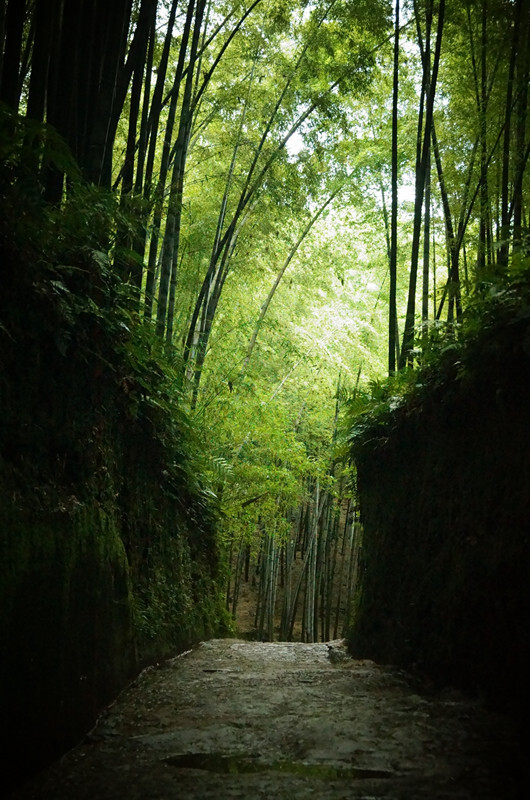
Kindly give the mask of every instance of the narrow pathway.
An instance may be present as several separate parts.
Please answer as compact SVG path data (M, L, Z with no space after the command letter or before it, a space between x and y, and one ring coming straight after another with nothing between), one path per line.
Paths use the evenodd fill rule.
M400 800L506 800L523 796L515 786L513 747L502 719L486 712L477 704L449 691L433 697L422 696L402 671L350 659L340 644L256 643L233 640L212 640L156 669L147 669L102 717L85 741L15 796L16 800L51 798L55 800L192 800L212 799L323 800L342 798Z

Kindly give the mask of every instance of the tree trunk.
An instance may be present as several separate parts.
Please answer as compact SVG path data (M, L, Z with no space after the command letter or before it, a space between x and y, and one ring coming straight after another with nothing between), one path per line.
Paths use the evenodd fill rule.
M293 597L293 603L289 623L289 640L292 636L295 620L298 599L303 579L306 577L306 589L307 587L307 578L308 566L314 543L317 537L319 523L323 505L320 501L320 481L317 477L315 492L314 509L314 513L310 533L308 529L308 541L306 546L300 571L297 581Z
M340 560L340 566L336 604L334 625L333 634L333 640L338 638L341 605L343 593L344 571L346 561L347 547L347 540L348 522L350 514L351 502L351 498L348 498L347 503L344 524L342 534L342 544Z
M135 179L135 158L137 150L137 139L138 123L140 115L140 105L149 37L153 21L153 11L156 16L156 0L142 0L133 42L135 54L132 76L132 82L129 107L128 130L125 158L121 173L122 184L121 189L121 205L122 209L126 208L128 199L133 195ZM119 273L125 282L130 281L138 291L136 302L137 309L139 304L142 275L142 266L143 252L135 251L140 239L139 231L133 238L123 224L119 224L116 235L117 245L117 254L116 259Z
M24 26L27 10L27 0L8 0L7 7L5 11L5 24L3 40L0 45L1 50L3 45L3 58L0 88L0 100L17 113L20 101L21 83L20 69Z
M346 615L345 613L346 625L351 619L351 615L358 581L359 559L362 543L362 529L357 518L358 513L356 508L351 528L350 545L350 555L348 575L348 585Z
M432 70L430 75L424 58L424 84L427 91L425 121L420 157L416 172L416 192L409 286L405 326L399 366L402 370L410 359L410 355L414 345L415 310L416 304L416 291L422 212L427 164L429 153L433 114L433 107L439 66L444 23L445 5L445 0L440 0L438 12L438 21L436 41ZM426 52L430 48L426 44ZM429 34L429 25L427 30Z
M118 122L122 111L128 85L121 74L124 65L127 40L132 4L132 0L117 0L110 4L102 0L98 0L98 8L94 15L95 25L93 41L97 47L97 58L90 82L91 86L92 104L88 137L81 161L86 177L94 183L107 187L111 186L113 149ZM118 95L120 77L126 85ZM77 0L66 0L77 7ZM80 37L84 35L81 30Z
M138 140L138 154L134 185L134 192L139 196L143 194L144 178L144 174L146 162L149 131L149 114L151 98L151 82L154 65L154 50L156 42L156 4L155 7L155 12L151 18L148 33L148 42L146 55L145 72L139 137ZM142 250L142 258L144 251L144 247Z
M169 171L171 144L176 113L178 99L195 7L195 0L189 0L185 22L181 39L177 64L174 81L174 90L167 118L159 176L156 189L154 211L147 272L145 317L150 318L152 309L150 298L154 295L155 271L158 249L158 243L167 178ZM168 293L171 270L171 261L165 258L162 251L162 265L158 303L156 328L158 335L162 336L164 332ZM171 238L174 234L174 221L171 217L172 210L168 208L168 216L166 220L166 233L164 244L171 244Z
M157 134L165 80L167 69L178 0L173 0L168 19L168 23L161 57L157 72L157 78L151 102L146 134L148 142L148 149L143 186L143 194L146 201L151 201L152 181L156 149ZM152 316L156 279L156 261L158 249L159 233L162 217L163 195L164 190L159 183L156 195L151 230L151 237L146 274L146 280L144 306L144 318L150 320ZM168 136L171 140L172 129ZM168 135L168 130L166 126L166 138Z
M168 248L164 240L164 258L170 259L170 291L167 311L166 340L168 344L172 343L174 314L176 295L177 272L180 244L185 169L186 165L192 121L191 102L197 56L206 0L198 0L188 67L180 116L179 127L175 148L173 171L168 209L172 208L172 219L173 229Z
M425 193L424 227L423 244L423 268L422 291L422 334L423 350L427 346L428 334L429 303L430 263L430 238L431 216L430 210L431 200L431 156L429 151L426 175Z
M501 202L501 215L499 237L500 245L498 253L498 266L502 269L506 269L508 262L510 228L509 205L510 179L511 122L513 107L513 91L516 60L517 60L522 4L523 0L516 0L514 12L512 42L510 54L506 92L504 135L502 157Z
M482 181L480 195L480 208L479 239L477 265L478 270L484 270L489 260L488 255L488 249L491 255L491 250L488 246L489 214L489 197L486 165L487 161L487 108L488 102L487 79L487 0L482 0L481 17L481 48L480 71L480 91L478 97L478 108L480 120L480 156L481 172L484 176Z
M0 87L2 83L2 77L4 58L4 53L6 30L6 20L7 4L7 0L1 0L0 5Z
M528 158L529 148L525 146L528 105L528 87L530 76L530 57L529 53L530 41L530 6L527 1L522 10L520 23L522 28L520 54L516 75L518 99L516 109L515 151L514 168L513 197L510 210L510 217L513 213L513 248L514 252L520 249L522 244L523 218L523 178Z
M44 122L50 55L52 46L52 32L58 18L58 5L57 0L37 0L35 8L35 31L32 60L32 67L29 84L27 107L27 117Z
M196 407L200 382L210 336L217 308L225 282L230 270L232 258L238 239L241 230L244 226L252 210L252 206L239 221L238 226L231 237L226 243L224 251L213 280L213 287L206 292L203 309L203 316L200 328L198 332L195 362L193 373L192 408Z
M398 110L399 88L399 25L400 3L396 0L395 11L395 25L394 48L393 77L392 122L391 167L391 214L389 252L389 273L390 277L389 290L389 316L388 339L388 369L389 375L395 374L396 368L397 296L397 227L398 205Z

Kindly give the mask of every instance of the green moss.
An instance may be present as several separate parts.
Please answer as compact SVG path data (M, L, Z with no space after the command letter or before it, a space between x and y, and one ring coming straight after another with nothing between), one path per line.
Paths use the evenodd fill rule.
M111 699L136 668L136 655L131 610L131 588L124 548L115 526L97 507L76 509L73 513L46 514L14 508L3 495L0 518L2 536L1 599L1 649L0 669L1 703L10 731L7 762L13 767L20 753L27 754L27 769L35 768L76 741L93 721L98 709Z

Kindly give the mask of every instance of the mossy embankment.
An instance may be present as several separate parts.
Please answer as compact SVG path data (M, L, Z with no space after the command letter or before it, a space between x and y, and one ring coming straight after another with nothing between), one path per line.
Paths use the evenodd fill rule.
M5 738L2 784L18 781L78 741L94 721L98 712L144 665L222 631L225 618L221 599L215 504L201 479L200 448L175 386L179 371L135 313L135 300L113 274L100 240L115 211L110 199L89 188L60 209L46 208L18 174L2 182L0 245L3 274L0 312L0 701Z
M465 346L452 345L434 368L418 374L418 385L398 407L359 425L353 448L364 531L362 563L362 583L356 615L349 637L350 648L355 655L417 668L440 684L450 684L465 688L518 715L528 706L530 654L530 535L530 438L528 425L530 402L530 316L526 303L512 300L507 292L508 301Z

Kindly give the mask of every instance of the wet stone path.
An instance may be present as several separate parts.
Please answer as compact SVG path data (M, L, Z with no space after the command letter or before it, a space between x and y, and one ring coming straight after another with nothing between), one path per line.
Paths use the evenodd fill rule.
M502 718L485 711L479 704L450 691L431 696L419 693L407 676L399 670L349 658L340 644L260 643L213 639L155 669L146 670L101 717L96 727L80 745L12 797L18 800L33 798L60 800L185 800L197 799L332 800L347 798L370 800L506 800L524 797L516 785L514 744Z

